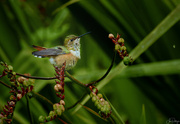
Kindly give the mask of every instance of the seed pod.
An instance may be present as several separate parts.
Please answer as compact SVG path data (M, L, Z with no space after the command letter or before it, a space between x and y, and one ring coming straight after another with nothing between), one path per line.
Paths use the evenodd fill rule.
M17 94L17 98L18 102L22 97L22 94Z
M59 105L58 103L57 103L53 105L53 109L56 110L57 110L57 109Z
M65 110L65 109L63 105L59 105L57 109L60 109L63 113Z
M101 109L102 105L101 107L101 104L97 104L97 108L100 109Z
M126 51L126 47L124 46L122 46L121 49L125 51Z
M17 81L22 84L24 81L25 80L27 79L24 77L18 77Z
M39 119L38 119L40 123L46 122L45 121L45 117L43 116L39 116Z
M91 92L90 95L90 97L96 96L97 95L93 92Z
M49 116L51 116L53 118L56 114L56 112L54 111L50 111Z
M47 122L51 120L51 116L47 116L46 119Z
M16 103L14 101L10 101L8 104L8 105L13 107L13 105L14 107Z
M96 95L100 98L99 99L103 97L104 96L100 93L99 93Z
M10 65L8 65L8 69L12 71L13 69L14 68Z
M59 92L59 87L58 89L57 83L54 87L54 90L57 92Z
M62 110L58 109L56 111L57 115L61 116L62 112Z
M125 65L131 65L133 63L133 59L131 57L127 56L125 57L124 57L123 61Z
M92 97L92 102L95 102L97 99L97 97L95 96Z
M97 106L99 104L99 100L96 100L95 102L95 106Z
M118 43L124 43L124 39L123 38L119 38L118 41Z
M63 88L60 84L56 84L59 90L63 90Z
M118 44L115 45L115 50L118 51L116 50L121 50L121 46Z

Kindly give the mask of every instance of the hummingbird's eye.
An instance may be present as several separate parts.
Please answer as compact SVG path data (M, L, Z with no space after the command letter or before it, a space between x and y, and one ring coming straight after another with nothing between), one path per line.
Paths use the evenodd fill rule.
M69 40L72 42L74 39Z

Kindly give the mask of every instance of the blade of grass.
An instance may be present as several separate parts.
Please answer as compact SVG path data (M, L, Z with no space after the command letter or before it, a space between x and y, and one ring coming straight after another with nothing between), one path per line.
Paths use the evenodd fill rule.
M146 124L146 118L145 111L145 107L143 103L142 108L142 113L140 121L140 124Z
M98 117L102 119L107 122L107 120L103 118L96 112L90 108L86 106L82 105L85 109L93 114ZM80 105L81 105L81 104L80 103Z
M55 10L54 10L52 14L54 15L55 14L64 8L70 5L80 1L81 0L71 0L67 2L66 3Z
M27 95L25 95L27 104L27 108L30 121L31 124L33 124L33 119L31 113L29 102L29 99Z
M117 117L119 122L118 123L120 122L121 124L125 124L122 118L119 114L111 103L107 98L105 95L104 96L109 103L111 107L113 112L114 112Z

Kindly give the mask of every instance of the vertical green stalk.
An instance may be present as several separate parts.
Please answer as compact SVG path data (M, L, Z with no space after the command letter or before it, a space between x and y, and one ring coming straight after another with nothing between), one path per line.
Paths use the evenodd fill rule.
M29 98L26 93L25 98L26 96L27 106L28 114L30 119L30 123L33 124L33 120L30 109L29 100Z

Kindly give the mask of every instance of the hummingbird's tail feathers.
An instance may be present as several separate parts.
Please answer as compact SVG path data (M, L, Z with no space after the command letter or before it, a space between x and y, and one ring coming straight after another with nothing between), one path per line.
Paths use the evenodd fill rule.
M39 51L43 50L47 49L46 48L38 46L32 45L33 48Z
M35 51L31 53L36 57L41 58L55 56L65 54L67 53L60 48L58 49L53 49L49 48L51 49L46 49L38 51Z
M39 55L41 54L39 52L41 51L36 51L32 52L32 55L34 55L34 57L43 58L47 56L43 55Z

